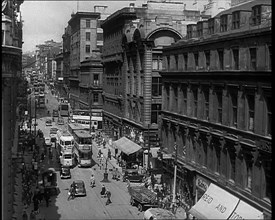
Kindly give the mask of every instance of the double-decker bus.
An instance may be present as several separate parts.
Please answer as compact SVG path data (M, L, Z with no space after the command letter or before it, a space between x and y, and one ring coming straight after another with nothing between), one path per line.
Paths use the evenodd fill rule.
M69 124L68 129L68 130L72 135L74 138L74 153L78 162L78 166L81 167L90 167L92 164L92 140L93 138L89 131L85 129L83 129L83 126L74 124Z
M71 118L75 123L83 125L85 128L89 129L90 127L90 121L91 123L91 128L93 128L95 130L102 130L102 112L91 112L91 119L90 116L90 111L88 110L73 110L72 112L72 116Z
M44 108L45 106L45 94L44 93L40 93L38 97L38 104L40 108Z
M67 117L69 117L69 113L70 109L69 103L60 103L59 106L59 110L60 116Z
M72 135L67 131L58 131L57 134L57 153L59 153L61 166L67 166L72 167L74 164L74 139Z

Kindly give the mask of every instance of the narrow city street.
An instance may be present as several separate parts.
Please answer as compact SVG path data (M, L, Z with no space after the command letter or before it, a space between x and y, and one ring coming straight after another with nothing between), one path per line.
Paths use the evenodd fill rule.
M121 181L113 180L110 169L113 169L117 162L112 157L112 161L107 161L108 166L107 170L109 174L108 177L109 182L105 183L102 183L103 178L103 174L105 171L105 160L100 164L97 159L98 147L94 141L93 148L93 152L94 166L91 168L84 168L74 167L71 171L72 179L61 179L59 173L60 168L56 160L54 144L52 145L53 153L53 160L49 160L48 155L40 165L40 169L45 171L50 168L54 168L57 173L57 183L59 190L59 195L51 197L50 207L46 207L44 200L40 205L40 212L39 217L45 218L46 220L51 219L121 219L141 219L143 216L143 212L139 212L137 208L130 205L130 197L127 188L126 183ZM46 89L47 93L46 98L48 102L45 109L37 109L36 113L37 119L37 130L40 129L43 133L45 137L49 137L50 127L56 127L61 130L66 128L67 118L65 118L65 125L57 125L57 119L53 122L52 126L46 126L45 123L46 119L50 117L47 113L48 109L52 115L52 110L58 108L58 100ZM67 201L69 188L73 180L83 180L85 184L87 193L87 197L77 197L72 200ZM102 198L100 194L102 184L104 184L112 193L111 199L112 203L106 206L105 205L107 198ZM92 173L95 175L96 181L96 187L93 188L89 186L89 180ZM105 149L101 149L106 159L108 145L107 145ZM32 111L34 111L34 105L32 105ZM33 209L31 205L30 210Z

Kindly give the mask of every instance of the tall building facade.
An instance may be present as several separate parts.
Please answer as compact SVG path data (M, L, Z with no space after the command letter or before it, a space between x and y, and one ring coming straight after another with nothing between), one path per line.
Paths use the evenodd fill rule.
M81 62L88 58L92 55L92 51L97 49L97 34L98 20L100 17L100 13L96 12L77 12L76 14L72 14L71 18L68 22L71 29L70 34L70 71L69 82L70 86L69 99L72 108L80 108L79 101L80 95L79 84L80 74L80 70Z
M67 94L69 94L69 89L68 91L69 85L70 67L70 45L71 33L71 29L70 25L67 25L67 26L63 35L62 34L63 44L63 75L64 85L64 89Z
M149 1L140 7L135 7L133 3L128 7L122 9L109 16L102 24L104 40L102 57L103 57L104 72L103 83L103 110L104 130L110 137L116 140L124 136L143 147L148 148L144 155L144 166L154 167L154 159L150 160L152 164L147 164L148 150L151 150L152 158L156 156L156 152L158 145L158 120L161 108L162 93L161 86L161 79L159 72L162 68L162 48L176 42L185 35L187 24L196 23L200 18L200 11L186 11L184 4L179 2L153 2Z
M163 52L164 60L164 69L161 73L163 86L162 113L160 126L162 158L164 172L173 179L173 161L176 155L178 165L176 191L182 195L186 205L186 209L198 219L210 213L215 214L215 209L204 210L200 209L200 205L203 200L202 195L214 185L221 191L220 198L228 199L228 197L237 198L238 204L231 203L236 210L227 213L233 218L239 213L239 219L259 219L254 213L258 213L266 219L271 219L271 152L271 124L272 118L271 105L272 101L271 90L272 53L271 48L271 1L254 0L238 5L222 12L212 18L188 27L188 38L165 48ZM225 209L230 210L229 206L230 202L225 202ZM173 182L167 183L173 189Z
M21 162L21 158L18 152L18 133L20 116L19 113L22 105L18 99L18 88L22 73L22 23L20 11L20 7L23 1L18 1L4 0L2 3L2 136L1 153L2 173L1 177L2 193L2 219L11 219L17 215L22 213L22 207L20 207L20 197L16 198L16 194L20 195L21 192L17 191L19 187L16 187L15 181L17 173L17 168ZM19 206L19 210L14 208Z

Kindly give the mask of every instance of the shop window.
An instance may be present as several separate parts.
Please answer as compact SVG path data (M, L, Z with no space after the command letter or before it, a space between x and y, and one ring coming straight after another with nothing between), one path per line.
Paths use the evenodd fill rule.
M248 49L250 50L250 62L251 66L250 66L252 70L256 70L257 68L257 52L256 48L252 48Z
M215 146L215 171L216 173L220 173L220 169L221 165L220 166L221 156L221 150L218 145L216 148Z
M90 37L91 33L90 32L86 32L86 41L90 41Z
M228 15L222 15L220 18L220 31L222 32L226 32L227 31L228 23Z
M224 68L224 50L218 50L219 65L220 70L223 70Z
M86 22L86 28L90 28L90 20L87 19Z
M253 132L254 130L254 118L255 104L255 100L253 95L246 95L247 102L248 106L248 130Z
M162 94L162 81L161 77L153 77L152 80L152 96L161 96Z
M233 54L234 68L236 70L239 70L239 49L234 49L232 50Z
M161 108L161 104L152 104L151 109L152 107L151 112L151 123L155 123L158 124L158 118L160 114Z
M231 152L228 152L230 164L229 169L229 179L235 181L236 168L235 164L236 160L235 153Z
M185 54L183 55L184 59L184 70L186 71L187 70L188 58L188 54Z
M262 12L261 7L261 5L257 5L257 6L252 7L252 18L251 16L252 20L252 25L260 25L261 23L261 10Z
M239 29L240 27L240 11L235 11L237 12L233 12L232 15L232 29Z
M194 53L195 67L196 70L198 70L198 60L199 56L198 53Z
M204 52L205 56L206 64L206 69L209 70L210 66L210 51L206 51Z

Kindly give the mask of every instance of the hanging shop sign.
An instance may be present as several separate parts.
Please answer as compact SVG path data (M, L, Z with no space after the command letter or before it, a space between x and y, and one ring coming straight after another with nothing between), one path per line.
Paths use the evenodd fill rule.
M206 191L207 190L210 183L205 179L201 177L197 177L196 182L196 186L200 189L204 191Z

